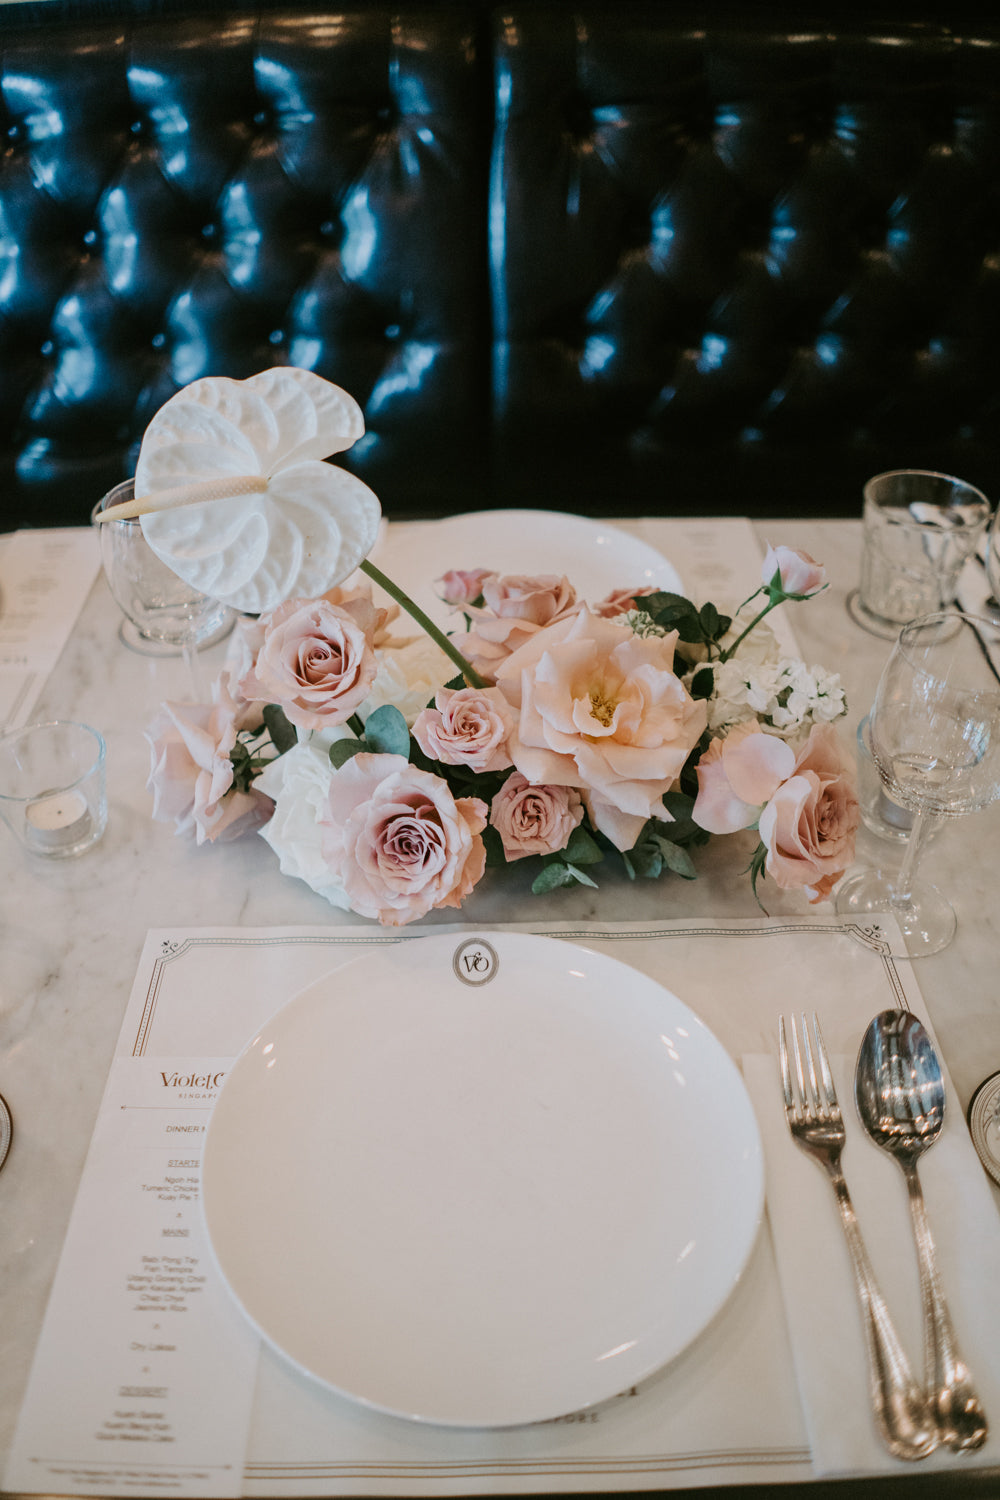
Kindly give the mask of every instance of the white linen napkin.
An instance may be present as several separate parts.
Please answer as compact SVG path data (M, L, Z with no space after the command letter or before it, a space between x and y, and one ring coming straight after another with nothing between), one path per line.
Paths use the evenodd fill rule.
M743 1071L760 1126L766 1160L767 1206L803 1408L817 1476L829 1477L876 1471L919 1474L956 1460L954 1455L936 1453L916 1463L894 1459L882 1445L871 1415L864 1334L847 1247L834 1194L825 1173L792 1139L784 1115L776 1054L743 1056ZM975 1380L991 1426L985 1447L961 1460L971 1468L998 1463L1000 1454L1000 1214L958 1108L952 1104L940 1139L922 1159L919 1170L937 1251L941 1278L962 1352ZM868 1140L854 1110L853 1060L838 1056L831 1060L847 1131L843 1168L875 1273L917 1381L923 1381L922 1323L918 1272L904 1177L897 1164Z

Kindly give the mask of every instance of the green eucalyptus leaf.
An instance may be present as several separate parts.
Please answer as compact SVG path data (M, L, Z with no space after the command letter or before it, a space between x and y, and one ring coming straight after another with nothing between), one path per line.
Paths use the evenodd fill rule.
M666 810L674 820L680 822L690 818L694 806L695 798L684 792L672 789L663 794L662 801Z
M279 754L283 754L295 746L298 740L295 728L289 721L279 704L266 704L263 709L263 719L271 740Z
M567 865L560 861L554 861L545 865L532 884L531 889L534 894L545 894L553 890L574 884L577 878Z
M582 825L578 825L573 831L565 848L561 853L564 860L579 865L593 864L603 861L604 854L591 835Z
M342 739L332 743L328 752L330 762L334 769L338 769L354 756L368 748L363 740Z
M643 840L635 846L628 857L632 867L632 878L638 877L646 879L654 879L660 876L663 866L663 857L653 840Z
M588 875L571 863L566 863L566 869L574 880L581 884L588 886L594 889L598 889L597 883Z
M365 723L365 742L374 753L395 754L408 757L410 749L410 733L403 714L394 705L386 704L372 711Z
M671 841L661 836L657 836L656 843L666 865L672 872L685 879L692 880L697 877L696 869L687 851Z

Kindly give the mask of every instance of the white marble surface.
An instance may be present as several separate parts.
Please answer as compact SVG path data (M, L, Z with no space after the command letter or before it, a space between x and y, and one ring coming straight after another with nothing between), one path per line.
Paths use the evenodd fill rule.
M182 661L141 657L118 642L119 613L100 578L40 701L37 716L80 717L100 728L108 741L109 825L102 843L80 859L49 864L26 855L1 828L0 935L0 1087L14 1116L15 1143L0 1181L0 1305L5 1357L0 1363L0 1459L9 1445L28 1365L146 929L168 925L281 925L347 921L302 884L279 876L276 858L261 838L199 850L149 818L150 799L145 787L148 753L141 731L163 697L184 695ZM1000 839L999 806L945 828L932 848L936 876L956 902L960 929L950 949L919 964L919 979L964 1108L978 1081L1000 1068L1000 1008L995 887ZM841 672L852 707L842 727L847 744L868 706L888 645L864 633L848 616L844 602L857 577L861 530L856 522L782 521L757 527L761 539L803 547L827 566L832 585L821 598L795 611L794 625L804 657ZM599 892L578 888L546 897L548 915L571 920L759 914L732 841L717 841L698 854L698 881L636 882L604 874ZM487 878L461 913L470 923L531 919L540 911L517 869ZM670 554L668 523L646 521L629 528ZM771 914L805 910L803 898L766 888ZM208 673L222 652L217 647L205 664Z

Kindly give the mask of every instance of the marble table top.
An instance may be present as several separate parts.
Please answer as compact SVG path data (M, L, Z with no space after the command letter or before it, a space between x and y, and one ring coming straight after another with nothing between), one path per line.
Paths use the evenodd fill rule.
M9 1447L30 1360L145 931L166 925L289 925L357 921L334 909L300 882L281 877L275 856L261 838L200 850L149 817L148 750L141 732L162 699L185 694L181 659L142 657L118 640L119 612L100 577L38 704L35 717L78 717L100 728L107 740L109 823L103 842L81 859L48 863L23 854L5 829L0 829L0 945L0 1087L14 1115L16 1144L0 1180L4 1203L0 1224L0 1305L6 1357L0 1362L0 1461ZM932 849L935 878L951 896L959 916L958 936L945 952L920 961L918 978L964 1109L980 1080L1000 1068L1000 999L997 988L998 921L994 882L1000 863L999 806L944 827ZM853 623L844 604L859 575L860 523L840 521L782 520L756 526L759 540L804 548L827 567L831 585L821 598L795 612L794 627L803 657L840 673L851 705L840 731L852 747L857 722L867 712L888 646ZM699 879L639 882L603 874L600 891L578 887L548 896L548 915L571 921L760 915L739 861L718 840L698 854ZM486 878L459 916L478 925L538 918L538 901L515 871ZM670 556L670 522L648 521L620 524ZM804 897L768 885L767 906L773 916L807 910ZM206 653L206 678L225 648ZM863 830L858 851L862 856L876 842Z

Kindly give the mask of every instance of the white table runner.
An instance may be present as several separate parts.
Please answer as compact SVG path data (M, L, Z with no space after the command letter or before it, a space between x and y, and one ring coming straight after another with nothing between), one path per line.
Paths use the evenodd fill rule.
M769 1188L781 1210L777 1259L767 1224L742 1282L723 1311L691 1349L639 1389L560 1421L501 1431L457 1432L413 1424L368 1411L312 1382L252 1333L214 1268L197 1204L200 1140L225 1070L259 1024L306 983L376 944L410 939L368 928L162 930L147 935L29 1382L4 1487L25 1492L280 1496L465 1494L636 1489L809 1478L836 1472L914 1472L871 1444L837 1439L866 1421L865 1369L845 1337L844 1385L827 1408L823 1383L803 1364L802 1320L803 1264L802 1223L828 1216L827 1247L835 1259L841 1249L833 1197L818 1171L775 1125L757 1074L752 1091L763 1122ZM534 924L529 929L599 949L660 979L699 1014L735 1057L774 1055L777 1013L803 1004L818 1008L831 1052L852 1058L867 1020L878 1010L904 1002L927 1019L910 964L885 958L875 942L858 942L830 917L779 921L588 925ZM959 1115L953 1111L940 1152L962 1176L969 1259L959 1259L966 1285L945 1281L958 1322L974 1298L983 1298L977 1326L960 1325L966 1352L1000 1432L1000 1388L992 1371L1000 1321L998 1278L983 1273L1000 1251L1000 1221ZM905 1205L886 1203L872 1258L912 1259ZM832 1282L827 1312L833 1329L856 1318L851 1291ZM895 1312L915 1363L919 1362L919 1309L914 1298ZM940 1239L942 1206L926 1173L929 1212ZM997 1437L962 1467L997 1462ZM849 1181L860 1170L861 1141L846 1161ZM816 1211L788 1214L799 1193ZM791 1357L794 1338L804 1401Z
M0 538L0 730L15 728L27 723L47 678L66 643L101 566L98 542L90 528L56 528L18 531Z

